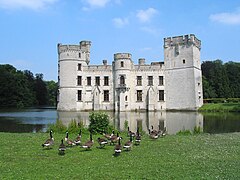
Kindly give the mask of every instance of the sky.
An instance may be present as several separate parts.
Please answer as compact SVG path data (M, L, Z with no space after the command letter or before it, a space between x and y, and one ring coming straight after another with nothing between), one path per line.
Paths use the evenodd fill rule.
M107 59L109 64L112 63L114 53L124 52L132 54L132 59L136 65L139 58L145 58L147 63L164 60L163 51L163 38L168 37L190 34L194 34L202 42L201 55L201 61L221 59L224 62L233 61L240 62L240 0L203 0L199 1L195 0L0 0L0 64L10 64L20 70L30 70L33 74L40 73L44 74L44 80L57 80L57 71L58 63L57 44L78 44L83 40L88 40L92 42L90 58L90 64L102 64L102 60Z

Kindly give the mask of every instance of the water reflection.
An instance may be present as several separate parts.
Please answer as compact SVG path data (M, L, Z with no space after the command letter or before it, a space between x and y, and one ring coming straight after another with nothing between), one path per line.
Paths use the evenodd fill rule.
M138 127L142 128L143 131L148 132L152 125L157 130L160 124L161 129L166 127L168 134L175 134L180 131L184 130L188 130L193 131L196 126L200 126L201 129L203 129L203 118L202 114L195 112L167 112L163 111L161 112L119 112L120 113L107 112L110 116L111 121L116 128L120 130L124 130L125 121L127 121L129 126L130 130L135 132ZM89 126L89 112L63 112L61 111L57 113L59 119L66 125L72 120L74 119L78 122L82 121L84 125Z

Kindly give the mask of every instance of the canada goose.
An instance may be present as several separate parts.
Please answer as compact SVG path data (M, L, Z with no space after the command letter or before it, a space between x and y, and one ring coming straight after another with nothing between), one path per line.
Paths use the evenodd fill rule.
M63 144L63 140L62 138L61 143L59 146L59 154L62 155L65 153L66 147L64 143Z
M105 145L106 143L107 145L108 141L106 139L98 137L98 142L100 146L99 148L103 148Z
M112 137L110 139L110 145L111 145L117 142L119 138L119 133L116 134L118 135L112 135Z
M104 131L103 135L106 139L110 141L110 138L115 134L114 129L111 134L105 134L105 133Z
M158 136L158 132L156 132L150 131L150 128L149 130L149 135L151 139L156 139L160 136Z
M120 154L122 150L121 142L121 138L118 139L118 144L115 145L115 150L114 148L115 154Z
M137 131L135 139L135 144L138 145L140 144L141 140L141 135L139 133L139 128L137 128Z
M164 137L166 136L167 132L167 130L165 126L164 129L162 132L161 136Z
M72 146L77 144L74 143L74 141L68 139L68 132L67 130L65 140L68 146Z
M81 128L78 134L78 135L74 141L74 142L76 145L80 145L81 141L81 135L82 133Z
M129 130L131 129L128 127L128 132L127 136L129 137L130 136L135 137L135 133Z
M131 150L132 144L132 136L130 136L130 140L125 143L123 147L124 148L127 150Z
M92 138L92 133L90 133L90 140L84 143L86 144L82 145L82 148L89 149L93 146L94 142Z
M42 147L46 147L50 148L50 145L51 147L54 143L54 139L52 135L52 130L50 130L50 138L45 141L46 142L42 144Z
M150 131L156 134L160 131L158 131L153 129L153 125L150 127L152 127L152 131Z

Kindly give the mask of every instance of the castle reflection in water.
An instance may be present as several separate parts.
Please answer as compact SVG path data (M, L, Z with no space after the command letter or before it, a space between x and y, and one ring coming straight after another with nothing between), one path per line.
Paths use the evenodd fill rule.
M199 127L203 130L203 115L197 112L170 112L162 111L160 112L105 112L110 115L110 120L114 127L120 130L124 130L125 121L128 121L128 125L131 131L136 131L137 127L141 127L143 131L148 132L148 130L152 125L157 130L159 124L162 130L166 126L168 134L175 134L180 131L184 130L188 130L193 131L195 127ZM69 112L57 111L58 119L66 125L72 120L76 120L77 122L81 122L87 127L89 124L89 112Z

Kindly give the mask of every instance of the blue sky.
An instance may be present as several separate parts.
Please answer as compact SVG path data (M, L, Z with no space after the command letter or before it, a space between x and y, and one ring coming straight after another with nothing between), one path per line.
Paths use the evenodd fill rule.
M0 64L11 64L21 70L29 70L34 73L44 73L44 80L57 80L57 43L68 44L77 44L82 40L88 40L92 41L90 64L102 64L102 59L107 59L109 64L112 62L114 53L121 52L128 52L132 54L133 60L136 64L139 58L145 58L147 63L154 61L163 61L163 38L165 37L189 34L194 34L202 41L201 58L202 61L220 59L226 62L230 60L240 62L240 0L226 1L228 0L203 0L199 1L187 0L76 0L0 0Z

